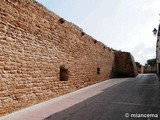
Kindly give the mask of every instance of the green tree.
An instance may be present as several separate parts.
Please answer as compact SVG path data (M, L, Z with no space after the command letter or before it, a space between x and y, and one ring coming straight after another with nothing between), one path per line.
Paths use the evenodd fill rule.
M136 66L139 68L141 68L142 65L138 62L135 62Z
M148 65L151 66L155 66L156 64L156 59L154 58L150 59L148 59L147 62Z

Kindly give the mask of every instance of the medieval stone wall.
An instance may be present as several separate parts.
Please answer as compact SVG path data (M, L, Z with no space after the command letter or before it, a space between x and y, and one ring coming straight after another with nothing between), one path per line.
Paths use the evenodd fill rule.
M80 28L66 21L53 13L50 12L41 5L31 0L2 0L0 6L0 97L0 114L2 114L14 111L24 107L29 106L54 97L67 93L86 86L106 79L110 78L112 66L114 63L114 52L103 44L99 42L83 32ZM60 81L60 69L61 67L67 70L67 77L65 81Z
M82 29L47 10L45 7L33 0L1 0L0 7L0 116L20 109L25 107L30 106L55 97L81 88L107 79L111 78L113 71L115 67L115 51L109 48L102 43L96 40L90 36L85 33Z
M117 51L115 53L115 63L114 74L113 72L114 76L115 77L135 77L138 73L137 68L133 57L129 52L125 52Z

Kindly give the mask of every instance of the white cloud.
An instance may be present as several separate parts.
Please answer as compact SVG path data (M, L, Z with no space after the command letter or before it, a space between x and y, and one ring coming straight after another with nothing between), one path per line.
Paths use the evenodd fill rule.
M152 0L152 3L147 5L145 5L144 4L143 9L148 10L148 9L155 13L156 14L160 14L160 1L158 0Z
M127 51L131 52L136 60L144 64L146 60L155 57L155 49L156 39L152 33L153 28L158 26L160 10L159 8L160 4L160 0L134 0L130 1L126 0L121 1L113 0L103 0L99 1L95 0L84 0L78 1L80 0L68 1L63 2L60 0L54 0L54 2L51 0L40 0L44 2L52 3L54 5L48 4L50 8L61 16L74 23L81 27L84 31L98 40L102 41L104 43L108 46L118 50Z
M155 58L155 52L154 54L153 50L155 47L156 46L148 47L146 46L144 42L142 42L140 43L133 48L132 51L132 52L136 59L134 60L137 61L142 62L140 63L144 65L148 59Z

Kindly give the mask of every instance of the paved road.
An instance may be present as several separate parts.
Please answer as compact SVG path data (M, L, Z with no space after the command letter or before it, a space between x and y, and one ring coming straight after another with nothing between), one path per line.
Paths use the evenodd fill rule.
M108 87L102 90L102 92L85 100L70 107L47 117L45 120L128 120L132 119L139 120L151 120L155 119L160 120L160 87L158 77L154 74L144 74L146 75L140 74L142 75L139 75L135 78L129 78L126 80L118 84L116 84L110 87ZM148 116L149 118L146 117Z
M140 74L136 78L114 79L107 80L76 91L47 101L30 107L13 113L2 117L0 117L0 120L156 120L160 119L160 87L158 77L154 74L144 74L146 75ZM148 114L150 117L149 119L147 118Z

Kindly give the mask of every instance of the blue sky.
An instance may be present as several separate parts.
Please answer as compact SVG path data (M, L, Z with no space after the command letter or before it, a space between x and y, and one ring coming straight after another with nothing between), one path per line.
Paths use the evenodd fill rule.
M160 18L159 13L160 15L160 0L36 0L45 6L50 10L67 20L67 21L72 22L80 27L88 34L107 45L109 47L119 50L131 52L134 57L136 61L140 62L141 64L145 64L147 59L153 58L157 55L155 54L156 46L156 38L153 34L152 31L154 27L158 27L159 22Z

